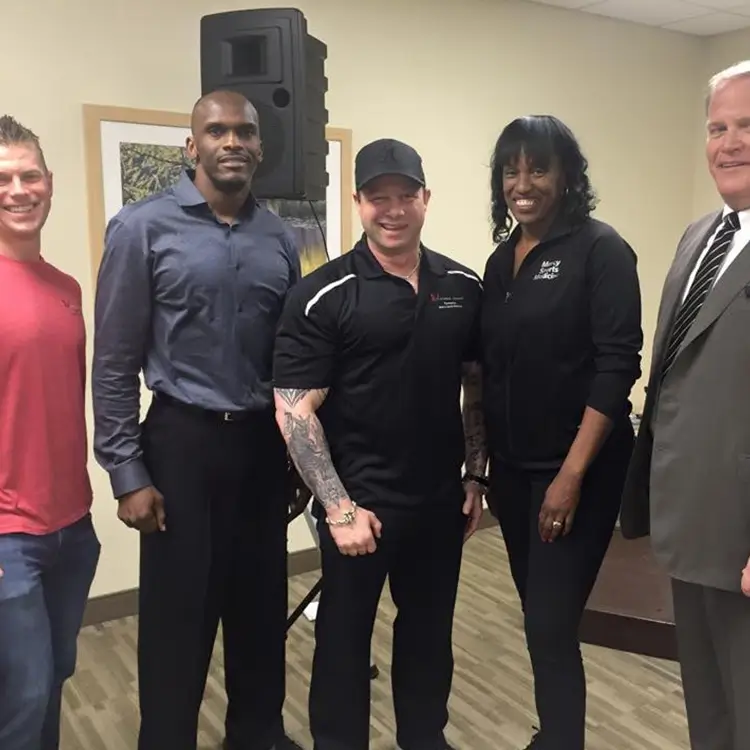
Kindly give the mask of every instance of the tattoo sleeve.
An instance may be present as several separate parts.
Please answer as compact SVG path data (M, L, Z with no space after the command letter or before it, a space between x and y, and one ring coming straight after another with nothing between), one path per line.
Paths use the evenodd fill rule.
M277 419L290 456L300 476L314 496L326 508L337 507L344 501L348 499L348 495L333 465L328 444L321 424L316 412L327 396L328 389L275 389L275 396Z
M466 465L466 471L480 476L484 475L487 463L487 453L484 422L482 406L481 369L477 363L468 363L464 365L463 380L463 409L462 409L466 451L465 461Z

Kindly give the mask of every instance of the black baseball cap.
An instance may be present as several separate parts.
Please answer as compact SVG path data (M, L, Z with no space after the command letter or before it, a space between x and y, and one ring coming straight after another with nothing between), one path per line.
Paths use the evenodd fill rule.
M374 141L364 146L358 153L355 160L355 189L358 191L372 180L383 175L399 175L413 180L424 187L426 183L421 157L414 148L398 140L385 138Z

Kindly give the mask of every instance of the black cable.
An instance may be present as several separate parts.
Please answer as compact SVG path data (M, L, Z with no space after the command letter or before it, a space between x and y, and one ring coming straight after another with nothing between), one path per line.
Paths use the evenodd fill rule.
M327 246L326 234L323 228L312 200L308 200L310 207L319 229L321 233L326 259L330 261L330 258Z

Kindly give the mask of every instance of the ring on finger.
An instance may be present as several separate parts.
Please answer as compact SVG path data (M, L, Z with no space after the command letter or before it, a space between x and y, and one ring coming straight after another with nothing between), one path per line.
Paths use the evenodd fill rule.
M562 527L563 526L563 522L559 520L554 520L552 523L552 527L556 529L558 529Z

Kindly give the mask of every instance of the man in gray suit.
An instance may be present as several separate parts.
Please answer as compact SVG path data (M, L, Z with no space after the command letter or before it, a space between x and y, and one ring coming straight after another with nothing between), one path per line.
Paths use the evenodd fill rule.
M706 151L709 169L724 204L723 209L693 223L684 233L665 283L659 312L645 409L623 497L620 526L626 538L650 535L655 555L671 577L677 635L692 750L748 750L750 746L750 586L750 575L742 576L750 557L750 60L714 75L708 87Z

